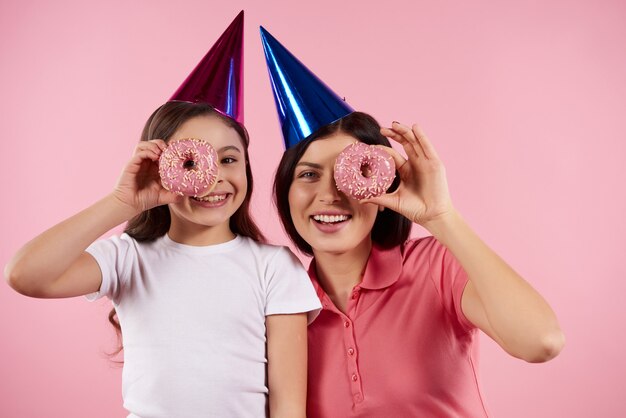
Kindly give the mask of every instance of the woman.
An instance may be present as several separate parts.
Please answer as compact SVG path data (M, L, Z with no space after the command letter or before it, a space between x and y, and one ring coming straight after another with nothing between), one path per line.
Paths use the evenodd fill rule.
M314 256L309 272L324 309L309 329L308 417L450 416L477 417L488 415L477 383L475 342L479 328L511 355L533 363L547 361L559 353L564 343L563 335L553 312L543 298L476 235L453 206L448 189L444 167L431 143L416 124L411 128L395 121L390 128L380 129L376 121L366 114L355 112L323 128L285 152L275 178L275 198L281 220L289 236L301 251ZM394 159L400 179L396 189L380 197L358 201L349 198L337 190L333 177L334 161L341 150L356 140L369 144L380 144ZM432 237L406 241L411 226L406 220L419 224L431 233ZM403 145L408 160L392 149L385 136Z
M286 148L275 177L274 197L282 224L294 244L303 252L314 257L308 271L324 308L308 329L309 351L307 417L483 417L488 416L476 376L478 330L482 330L513 356L532 362L544 362L559 354L565 341L554 313L545 300L474 233L451 202L444 166L428 138L416 124L411 127L396 122L383 130L371 116L355 111L265 30L260 31ZM379 146L392 156L397 168L396 179L386 195L357 201L338 191L332 174L338 153L356 141ZM431 237L406 241L413 222L431 232ZM407 159L391 148L387 137L403 145Z

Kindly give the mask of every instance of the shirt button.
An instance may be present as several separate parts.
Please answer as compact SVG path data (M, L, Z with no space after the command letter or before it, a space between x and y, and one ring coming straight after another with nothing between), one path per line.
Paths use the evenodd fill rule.
M353 356L355 352L356 351L352 348L349 348L347 351L350 356Z
M353 382L355 382L359 379L358 378L357 374L352 374L351 378Z
M354 398L356 402L361 402L363 400L361 395L360 394L356 394Z
M358 292L356 291L352 294L352 298L353 300L358 298Z
M345 321L344 323L344 327L347 328L350 326L350 322L349 321Z

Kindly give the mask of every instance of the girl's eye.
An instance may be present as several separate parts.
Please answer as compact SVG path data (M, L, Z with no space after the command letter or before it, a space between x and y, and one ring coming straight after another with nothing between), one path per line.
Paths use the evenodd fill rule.
M231 157L226 157L221 160L222 165L223 164L231 164L237 161L237 160Z

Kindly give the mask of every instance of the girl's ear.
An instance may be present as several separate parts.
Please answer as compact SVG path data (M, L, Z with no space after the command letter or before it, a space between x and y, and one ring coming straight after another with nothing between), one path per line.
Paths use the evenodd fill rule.
M378 205L378 210L379 212L383 212L385 209L385 207L381 205Z

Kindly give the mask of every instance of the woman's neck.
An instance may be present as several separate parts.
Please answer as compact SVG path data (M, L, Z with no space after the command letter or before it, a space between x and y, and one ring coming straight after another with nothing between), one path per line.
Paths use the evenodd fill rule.
M315 266L319 283L334 303L336 307L345 313L346 305L354 287L362 281L364 271L368 261L372 246L371 238L369 237L356 247L346 252L336 253L323 252L314 250L315 262Z

